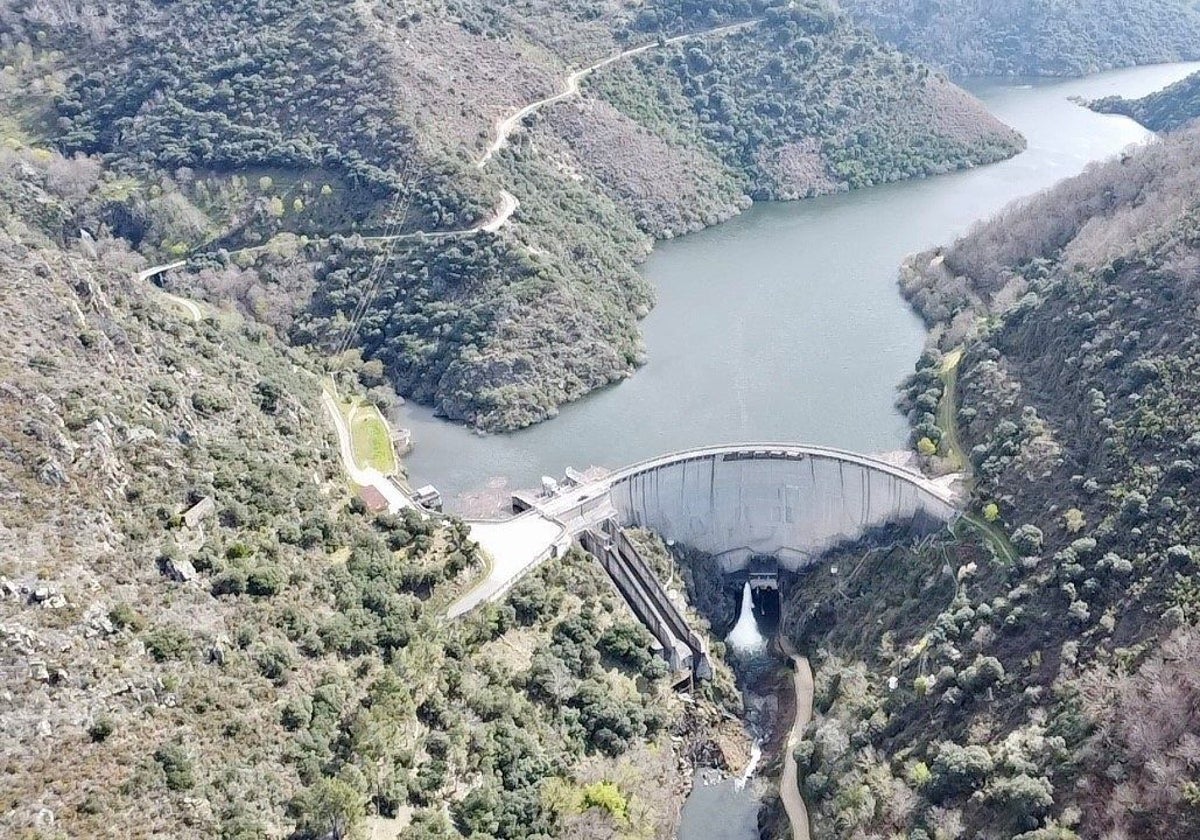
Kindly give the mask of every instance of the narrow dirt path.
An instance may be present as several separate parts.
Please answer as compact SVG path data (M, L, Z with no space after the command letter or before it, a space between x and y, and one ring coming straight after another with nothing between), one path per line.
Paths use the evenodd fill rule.
M494 140L475 165L482 170L491 158L507 143L509 136L517 130L524 118L547 106L570 98L579 94L582 80L595 71L622 60L661 47L681 42L689 39L716 36L751 27L763 20L759 18L672 37L662 42L650 42L607 57L588 66L571 72L564 80L563 88L559 93L528 104L496 123ZM459 237L481 232L495 233L507 225L520 205L519 199L506 190L501 190L495 211L487 218L466 228L444 231L420 231L398 234L363 237L364 241L381 242ZM228 251L229 256L253 253L268 248L269 242ZM331 237L318 237L317 242L327 242Z
M796 701L795 716L784 748L783 767L780 783L780 797L791 825L793 840L811 840L811 831L807 808L799 789L799 775L794 751L801 741L805 730L812 718L814 694L814 683L810 664L807 658L796 653L788 641L780 635L781 646L794 664L793 678Z
M501 190L498 203L493 213L483 220L469 227L446 231L422 231L382 236L363 236L364 241L372 241L383 242L410 239L431 239L469 235L481 231L495 233L508 223L519 206L519 200L507 190Z
M943 383L943 394L937 410L938 425L943 431L947 456L956 470L962 473L964 483L969 492L973 485L972 464L963 444L958 424L958 371L966 349L961 345L945 353L939 373ZM992 546L994 551L1010 564L1017 563L1018 553L1003 529L996 524L972 513L964 512L962 519L977 529Z
M203 315L198 305L192 301L169 293L163 292L164 296L169 300L187 311L195 324L202 320Z
M507 223L519 206L519 202L517 198L506 190L501 190L501 202L497 212L492 219L479 226L480 230L493 233L497 231Z
M355 456L350 425L332 394L323 386L322 391L322 402L334 427L344 469L353 482L362 486L373 486L385 498L392 513L405 508L420 509L395 482L374 467L360 467ZM139 283L144 283L167 271L185 267L186 259L171 263L154 266L137 273L136 278ZM187 299L158 290L163 296L187 310L195 323L203 319L203 314L199 305ZM386 418L380 417L386 428Z
M495 233L508 224L520 205L519 199L506 190L501 190L497 206L489 216L469 227L443 231L420 231L398 234L370 236L362 237L363 241L372 242L391 242L409 240L428 240L466 236L480 232ZM253 253L268 248L270 242L227 251L230 256ZM327 242L333 237L325 236L313 240L319 243Z
M698 32L675 36L662 42L654 41L609 56L588 66L573 71L565 78L562 90L555 94L528 104L496 123L494 139L475 165L482 170L489 161L507 142L509 137L526 117L545 107L573 97L579 93L582 80L592 73L614 63L657 48L681 42L689 39L721 35L753 26L761 22L762 18L729 24Z

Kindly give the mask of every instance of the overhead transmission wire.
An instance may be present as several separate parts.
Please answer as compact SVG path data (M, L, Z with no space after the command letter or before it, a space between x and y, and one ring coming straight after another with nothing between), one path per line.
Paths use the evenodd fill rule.
M335 355L341 355L349 346L351 332L364 315L377 282L383 262L390 257L392 249L388 248L376 254L364 283L368 289L359 299L349 317L336 346ZM384 229L385 242L391 244L394 231L402 224L397 222L397 211L403 192L398 190L388 211L388 222Z
M390 262L395 250L398 239L394 235L390 235L386 251L377 256L372 269L369 282L368 290L361 301L357 314L348 325L348 331L344 338L338 353L340 355L348 350L353 344L358 335L363 322L370 311L370 307L379 292L385 269ZM407 203L401 223L396 226L397 230L401 228L407 219L409 207Z
M387 246L376 255L366 281L367 290L354 309L339 341L334 355L338 356L347 351L357 336L362 323L374 299L378 292L384 269L390 261L394 253L398 239L397 233L406 224L411 207L413 194L409 187L408 176L411 160L406 164L403 191L398 191L389 212L390 219L383 235ZM397 216L397 208L403 196L405 200L403 212Z

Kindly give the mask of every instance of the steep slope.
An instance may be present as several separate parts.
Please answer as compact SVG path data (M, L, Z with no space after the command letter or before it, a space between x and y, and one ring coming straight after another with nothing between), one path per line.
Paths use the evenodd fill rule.
M599 70L585 81L585 96L528 118L533 127L515 136L485 170L522 201L516 223L494 241L482 238L443 249L427 243L393 257L393 279L385 279L379 307L366 315L360 335L369 355L379 355L399 377L400 390L432 403L445 415L489 428L512 428L551 417L559 404L631 373L643 356L636 322L653 300L633 268L656 237L670 236L720 221L747 205L747 197L800 197L995 161L1021 148L1019 137L984 113L977 102L824 9L802 7L772 12L758 25L650 51ZM361 257L351 256L320 284L329 295L303 324L306 335L317 336L337 324L338 300L355 299L363 286ZM490 268L472 272L480 259Z
M925 67L881 43L840 15L818 6L768 10L762 24L715 40L681 44L673 50L639 56L624 73L619 67L597 79L597 92L653 130L666 121L691 135L691 144L711 149L732 172L742 175L753 198L797 198L933 174L1002 159L1021 146L1021 138L994 118L980 112L980 103Z
M120 196L107 219L111 230L163 252L208 251L211 267L258 265L274 286L264 305L273 323L332 350L353 342L386 365L396 387L449 417L489 429L510 429L551 417L558 405L632 373L643 357L637 323L653 300L634 268L655 239L718 222L748 205L748 196L797 197L976 165L1014 154L1021 141L964 93L882 45L819 2L659 2L638 8L603 2L497 4L463 0L453 2L332 4L319 0L188 0L164 5L140 0L115 9L12 6L0 15L2 31L51 63L55 99L43 116L61 150L102 154L118 169L155 181L199 211L180 240L149 231L148 195ZM647 50L599 68L583 80L584 98L570 98L527 117L507 144L483 163L497 124L523 106L561 93L572 71L643 44ZM495 232L479 230L504 189L521 201L517 214ZM262 249L242 250L280 232L297 234ZM356 234L407 234L406 238L359 242ZM46 73L35 63L30 88Z
M784 628L803 649L814 650L819 718L800 757L803 785L816 826L835 836L905 831L909 837L967 836L984 838L1191 837L1198 831L1194 776L1200 732L1197 641L1200 541L1196 458L1200 457L1200 188L1200 132L1186 131L1099 167L1005 211L948 248L916 256L906 268L903 288L934 328L935 342L906 388L904 401L917 435L931 442L930 467L940 466L952 439L961 439L971 466L971 514L953 535L915 546L887 535L839 551L805 575L785 605Z
M1029 0L926 2L922 0L841 0L841 6L882 38L956 76L1001 75L1073 76L1118 67L1200 58L1200 11L1191 0L1146 0L1134 4L1120 0L1071 0L1051 3Z
M1195 73L1161 90L1135 100L1118 97L1110 97L1089 103L1089 107L1100 112L1126 115L1154 131L1170 131L1181 127L1200 117L1200 73Z
M265 329L225 309L199 321L136 276L145 261L105 233L79 238L95 198L122 179L90 160L67 161L38 150L0 151L0 666L6 676L0 708L0 834L8 836L131 837L353 837L371 824L389 836L454 837L461 831L480 837L567 836L625 826L647 837L671 837L691 751L713 753L706 739L721 725L713 703L684 706L665 685L664 669L604 575L591 561L574 554L533 577L506 603L447 627L442 610L481 565L458 521L367 515L348 488L320 404L319 365L310 353L286 348Z

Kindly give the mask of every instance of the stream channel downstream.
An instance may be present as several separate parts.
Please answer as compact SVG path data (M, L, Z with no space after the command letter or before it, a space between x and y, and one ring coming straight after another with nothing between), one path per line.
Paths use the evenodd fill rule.
M870 453L905 447L906 423L894 408L898 384L913 367L924 342L924 327L900 297L895 278L905 255L952 240L1012 200L1032 194L1150 137L1144 129L1124 117L1095 114L1071 101L1112 95L1142 96L1200 69L1200 64L1174 64L1115 71L1079 79L974 81L966 85L1002 120L1026 135L1029 149L1009 161L972 170L801 202L759 205L723 225L659 245L642 270L658 292L658 304L643 323L649 362L630 379L563 408L559 417L515 434L484 436L434 418L429 409L407 404L396 410L393 420L411 429L415 449L405 460L413 484L435 483L453 512L496 515L508 489L536 486L541 475L561 476L564 468L598 465L614 468L669 451L723 442L776 440L831 445ZM755 784L697 784L684 809L680 840L746 840L757 838Z

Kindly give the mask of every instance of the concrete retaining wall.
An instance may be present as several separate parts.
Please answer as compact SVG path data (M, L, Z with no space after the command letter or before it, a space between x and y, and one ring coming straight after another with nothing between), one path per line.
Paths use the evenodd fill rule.
M711 679L712 671L705 642L688 624L686 620L671 601L660 582L629 540L611 520L600 528L585 530L579 537L581 545L598 560L612 579L634 614L659 642L664 657L673 671L692 671L699 679Z

